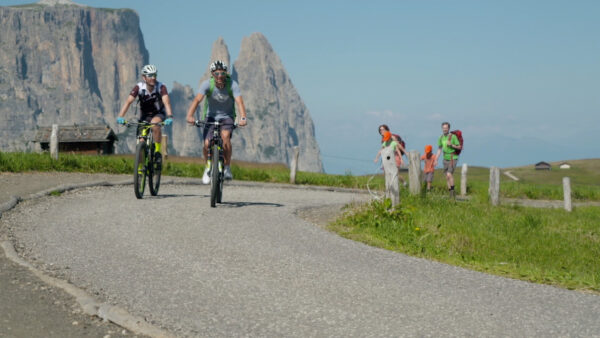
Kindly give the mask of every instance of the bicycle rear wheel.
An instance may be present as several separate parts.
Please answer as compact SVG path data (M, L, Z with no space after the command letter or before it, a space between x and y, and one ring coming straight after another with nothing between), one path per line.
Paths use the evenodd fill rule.
M161 154L154 151L154 144L151 145L151 150L150 154L151 154L149 162L149 176L148 176L150 192L152 196L156 196L158 194L160 183L162 167L162 158L157 161L157 157L162 156Z
M145 188L145 184L147 169L145 165L147 156L147 149L144 141L137 144L136 148L134 164L134 190L136 198L141 199L143 196Z
M218 198L219 187L221 183L220 181L219 162L219 154L218 145L212 145L211 154L212 158L211 165L211 194L210 203L211 207L216 207L216 202Z

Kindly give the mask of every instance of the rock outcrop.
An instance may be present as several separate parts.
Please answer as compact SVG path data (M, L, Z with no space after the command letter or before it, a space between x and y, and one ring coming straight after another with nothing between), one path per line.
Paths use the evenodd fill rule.
M149 57L139 25L139 17L133 10L92 8L76 4L69 0L43 0L35 4L11 7L0 7L0 47L0 115L6 118L0 126L0 151L28 151L34 149L33 139L37 129L55 124L61 125L108 124L117 134L116 153L132 153L135 145L134 128L125 128L116 124L116 116L131 89L139 80L141 67L148 62ZM232 67L232 76L239 82L248 113L249 125L236 131L234 138L234 158L249 161L291 163L294 145L300 148L299 170L322 171L319 148L315 140L313 123L309 113L293 85L279 58L263 35L256 33L243 39L239 59L231 66L229 51L222 37L216 40L202 80L209 78L209 64L219 58ZM185 114L197 90L175 83L169 90L175 118L173 126L165 130L169 138L169 153L186 156L202 156L200 129L186 124ZM137 107L134 103L127 116L135 117Z
M200 85L202 82L210 77L210 64L216 60L220 60L224 62L230 68L229 71L230 73L232 65L231 63L229 51L227 46L223 38L219 37L213 44L211 51L211 56L207 63L206 70L200 80L198 85Z
M293 155L293 146L300 146L299 169L306 171L322 171L319 147L315 139L313 122L308 111L293 85L279 58L263 35L258 32L243 40L240 55L233 66L233 78L239 82L248 115L249 123L247 127L236 129L233 141L234 159L259 162L276 162L289 164ZM182 113L186 112L195 94L191 87L176 84L170 94L173 110L179 113L173 126L173 141L171 146L177 154L185 156L201 156L201 135L199 129L188 126ZM230 56L227 46L222 38L218 38L213 45L211 56L207 64L207 70L201 79L200 83L208 78L210 74L208 67L212 61L219 59L230 65ZM203 105L202 102L197 111L199 115Z
M171 128L167 128L166 131L169 136L169 153L181 156L202 156L202 138L201 129L186 123L186 113L196 93L189 85L185 86L175 82L169 93L171 104L174 114L174 121Z
M166 130L173 141L169 143L169 149L171 153L183 156L202 156L202 139L201 129L187 124L186 119L186 113L197 91L191 87L175 83L169 95L171 102L172 108L175 113L174 123L171 131ZM221 36L213 44L210 58L206 64L206 69L198 84L198 86L210 76L210 64L215 60L221 60L230 66L230 55L227 46ZM197 110L196 115L199 119L203 104L202 103ZM201 63L198 68L202 67L205 63Z
M300 151L299 162L299 170L321 172L323 169L318 145L315 138L314 126L308 110L304 104L279 58L265 37L259 33L255 33L243 39L239 55L234 64L233 77L239 82L248 115L249 122L248 127L236 130L241 139L233 143L235 158L263 162L277 162L290 163L293 155L293 147L298 146Z
M37 127L57 124L91 124L106 123L118 131L115 121L117 113L130 89L139 78L139 71L148 60L148 53L145 47L137 13L129 9L103 9L80 6L66 0L46 0L41 3L15 7L0 7L0 45L2 49L0 56L0 116L6 117L5 123L0 124L0 150L5 151L25 151L33 148L32 140ZM119 142L120 152L131 150L133 142Z

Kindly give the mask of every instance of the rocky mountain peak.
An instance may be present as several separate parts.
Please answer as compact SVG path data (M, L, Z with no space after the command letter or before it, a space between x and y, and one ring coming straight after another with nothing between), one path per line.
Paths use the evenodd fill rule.
M229 68L229 72L231 72L231 63L230 56L227 45L222 37L220 37L213 43L212 47L211 56L206 66L206 70L199 82L199 85L205 80L210 77L210 65L213 61L220 60L224 62Z
M249 53L268 55L273 55L275 53L272 47L265 36L262 33L256 32L247 37L244 37L242 41L240 54L242 54L242 51Z
M306 171L322 171L322 165L319 148L315 138L314 125L309 112L299 95L281 61L264 35L260 33L254 33L243 39L239 55L234 64L234 77L238 80L248 113L249 127L240 132L248 142L242 145L241 150L249 154L254 154L255 160L263 162L279 162L290 163L293 155L293 147L298 146L300 151L299 164L299 169Z

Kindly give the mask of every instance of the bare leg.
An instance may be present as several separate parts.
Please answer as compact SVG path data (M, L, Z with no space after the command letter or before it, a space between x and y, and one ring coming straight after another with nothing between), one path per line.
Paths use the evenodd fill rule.
M160 145L162 140L162 136L161 127L159 126L155 126L151 128L153 128L154 142L155 143L159 145L158 147L160 148ZM151 123L158 123L162 122L162 118L156 116L152 118Z
M231 136L231 132L227 130L222 130L221 132L221 136L223 140L224 156L224 165L228 166L229 165L230 165L232 155Z
M448 172L446 173L447 183L448 189L449 189L453 186L454 186L453 174Z
M208 160L209 144L209 140L207 139L205 139L204 142L203 151L203 155L206 163L209 163L207 162Z

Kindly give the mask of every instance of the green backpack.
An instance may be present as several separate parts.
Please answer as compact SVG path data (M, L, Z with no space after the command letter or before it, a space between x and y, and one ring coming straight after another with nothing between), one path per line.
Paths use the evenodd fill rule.
M211 76L211 77L209 81L209 87L204 104L204 108L202 116L202 120L206 120L206 118L208 110L208 98L211 97L216 85L215 86L215 81L214 77ZM226 81L226 87L229 95L233 100L234 98L233 107L233 119L235 120L236 116L235 105L235 101L232 90L232 80L229 74L227 74Z

